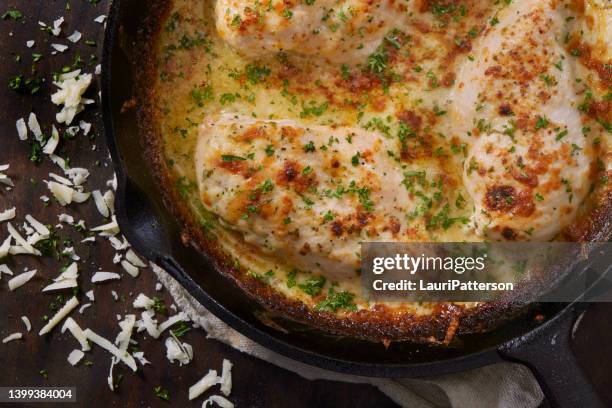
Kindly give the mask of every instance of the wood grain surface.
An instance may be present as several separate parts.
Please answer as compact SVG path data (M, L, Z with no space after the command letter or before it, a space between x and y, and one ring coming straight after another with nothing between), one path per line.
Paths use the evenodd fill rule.
M37 258L18 256L7 262L13 271L20 272L27 267L39 270L36 278L14 292L9 292L5 276L0 283L0 338L19 330L25 333L24 339L0 346L0 386L76 386L79 406L118 406L122 407L159 406L200 406L203 397L189 404L186 390L212 368L220 370L223 357L234 362L232 401L239 407L391 407L397 405L373 387L323 381L307 381L294 374L239 352L208 338L203 330L193 329L182 338L195 349L195 358L189 365L181 367L166 360L163 340L144 339L141 334L135 336L141 349L152 363L134 374L120 364L115 369L115 379L120 383L116 392L111 392L106 384L110 362L109 354L95 345L85 358L94 364L71 367L65 357L79 345L70 334L61 334L58 327L49 335L41 337L36 334L43 324L43 316L53 315L51 308L58 294L41 294L41 288L59 274L59 268L69 262L67 258ZM46 158L38 166L29 160L31 144L17 140L15 121L32 111L36 113L45 132L49 132L58 108L50 103L52 73L73 64L79 54L84 72L93 72L97 64L103 37L103 26L93 21L95 17L106 13L108 2L90 0L52 1L0 0L0 15L13 6L24 14L18 22L7 18L0 21L0 164L11 163L9 173L16 185L12 191L0 190L0 211L14 206L18 209L16 223L21 223L27 213L47 224L57 225L59 212L71 214L78 220L83 219L89 228L107 222L98 214L92 199L84 204L63 208L53 201L46 207L38 197L50 194L42 181L51 172L62 172ZM76 244L76 251L80 256L80 298L86 303L83 293L94 288L95 304L81 315L76 311L71 314L83 328L88 327L112 341L118 332L117 314L133 313L132 300L139 293L155 295L155 275L149 270L142 270L139 278L135 279L122 272L112 261L115 252L106 239L96 238L95 244ZM610 366L612 362L612 307L599 305L588 312L576 341L577 352L608 404L612 406L612 382ZM71 166L90 168L91 175L86 185L87 190L106 189L106 181L112 178L112 170L104 140L98 103L77 117L93 123L92 137L80 134L71 140L62 140L59 150L61 157L70 158ZM32 96L26 88L18 92L8 88L9 79L21 74L26 79L33 76L46 79L40 91ZM120 282L92 285L88 279L98 268L123 274ZM38 28L39 20L50 25L60 16L66 17L59 39ZM64 239L69 238L78 243L85 236L68 225L58 231L60 250ZM171 398L170 403L157 398L153 389L158 386L168 389ZM63 54L51 55L52 42L70 45L70 49ZM82 32L84 37L75 46L65 39L75 30ZM23 314L29 317L34 328L26 334L20 318ZM43 54L32 73L33 53ZM157 294L170 306L171 297L163 291ZM6 238L6 227L0 224L0 239ZM87 94L97 99L97 84ZM26 48L27 40L36 40L33 48ZM119 293L119 300L114 300L111 290Z

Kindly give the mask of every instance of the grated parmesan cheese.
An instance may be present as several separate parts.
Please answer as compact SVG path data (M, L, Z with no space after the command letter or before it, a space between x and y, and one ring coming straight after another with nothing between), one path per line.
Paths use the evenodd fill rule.
M222 365L222 374L219 383L221 384L220 389L225 396L229 396L231 394L232 384L232 380L231 371L233 364L228 360L224 358Z
M34 135L35 139L40 142L41 140L42 142L42 131L38 121L37 118L36 114L32 112L32 113L29 114L28 121L28 126L30 130Z
M16 121L16 127L19 139L23 141L28 139L27 138L28 130L24 119L22 118L21 118Z
M93 283L103 282L109 280L117 280L121 278L121 277L118 273L100 271L98 272L97 272L92 276L91 281Z
M81 120L79 123L79 128L83 131L83 135L87 136L89 133L91 129L91 123Z
M27 214L25 218L32 227L41 235L45 237L48 237L51 233L49 229L43 224L37 220L29 214Z
M151 309L155 303L154 301L142 293L140 293L134 301L133 303L133 307L136 308L147 309Z
M91 231L96 232L100 232L100 235L105 236L113 236L119 233L120 231L119 226L117 223L115 216L113 216L111 222L107 224L101 225L97 227L92 228Z
M67 361L73 366L74 366L84 357L84 353L80 350L76 349L73 349L69 355L68 354Z
M122 329L117 336L115 342L121 352L126 352L129 345L132 333L136 320L135 315L131 314L125 316L123 320L119 322L120 329Z
M92 306L92 304L90 303L85 303L87 304L83 304L79 309L79 314L83 314L84 311L88 308Z
M135 278L138 277L139 273L139 269L126 260L122 260L120 263L124 270L130 275Z
M94 343L108 351L116 357L123 362L134 371L138 370L134 358L130 354L126 352L122 352L114 345L109 341L87 328L84 332L87 338Z
M21 339L22 337L22 333L20 332L15 332L17 333L13 333L3 339L2 338L2 343L5 344L11 341Z
M51 101L57 105L63 105L62 109L56 116L56 121L67 125L71 124L75 116L83 110L85 104L93 102L82 97L91 83L92 78L92 74L86 74L80 75L80 70L65 74L60 77L60 81L53 83L60 89L51 96Z
M9 235L5 240L0 246L0 258L2 258L6 257L9 253L11 246L12 236Z
M133 357L137 359L140 363L142 365L151 364L144 356L144 352L140 351L139 352L135 352L133 353Z
M189 321L189 319L185 312L179 312L179 313L169 318L158 326L158 330L160 334L173 325L181 321Z
M21 316L21 320L22 320L26 328L26 331L29 332L31 331L31 323L28 317L26 316Z
M52 43L51 46L55 51L62 53L66 51L69 47L63 44L56 43ZM62 123L61 121L60 123ZM59 120L58 121L59 123Z
M71 215L65 214L60 214L58 217L59 221L62 222L70 224L72 224L74 223L74 219Z
M71 35L67 37L68 40L73 43L77 43L82 37L82 34L78 31L74 31Z
M0 222L8 221L9 220L15 218L16 214L16 208L14 207L1 212L0 213Z
M166 357L170 362L179 361L180 365L185 365L189 363L193 358L193 350L192 346L186 343L182 343L173 335L165 340L165 345L167 350L166 353Z
M60 205L65 206L71 204L73 200L73 195L75 190L70 187L66 185L57 183L57 182L52 181L47 183L47 185L54 198L58 201Z
M125 256L128 261L133 265L140 268L146 268L147 266L135 253L132 249L130 249L126 252Z
M217 383L218 379L216 370L209 370L209 372L200 380L189 388L189 400L193 400L201 395Z
M92 196L94 200L94 202L98 211L103 217L108 218L109 216L109 209L103 197L103 196L99 190L95 190L93 191L92 192Z
M209 405L216 404L221 408L234 408L234 404L225 398L221 396L217 395L212 395L214 396L211 396L203 402L202 407L203 408L207 408Z
M64 21L64 17L60 17L53 22L53 27L51 30L52 34L55 36L59 36L59 35L61 32L61 25L62 25Z
M12 276L13 274L13 273L8 266L4 264L0 264L0 279L2 273L7 274ZM1 254L0 253L0 258L4 257Z
M27 253L34 255L40 256L42 254L25 240L13 226L9 221L7 227L9 233L12 237Z
M68 329L81 346L81 350L86 351L90 350L91 348L87 340L87 338L84 332L76 322L70 317L68 317L61 328L61 332L63 333Z
M89 170L82 168L75 167L65 170L65 174L68 176L75 186L80 186L86 181L90 174Z
M8 283L9 289L11 291L13 291L20 287L26 283L35 275L37 271L36 270L32 270L32 271L25 272L10 279Z
M59 134L55 126L53 124L52 129L51 136L45 144L43 148L43 153L50 155L54 153L59 143Z
M72 298L68 300L64 306L58 310L58 311L39 332L39 335L43 335L48 333L65 317L77 306L78 306L79 302L76 297L72 297Z
M78 279L78 268L77 263L73 262L56 278L54 279L54 283L47 286L42 290L43 292L68 288L74 287L78 287L77 277Z

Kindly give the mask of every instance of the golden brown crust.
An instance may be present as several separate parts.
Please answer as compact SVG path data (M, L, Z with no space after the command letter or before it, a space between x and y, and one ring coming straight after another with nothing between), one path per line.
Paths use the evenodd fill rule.
M471 309L444 303L438 304L431 315L417 316L405 311L397 311L383 305L376 305L373 309L347 313L341 316L323 311L316 311L298 300L290 299L259 280L234 267L234 263L206 233L194 218L192 213L181 197L176 187L176 181L163 157L158 114L153 102L155 98L155 87L150 86L156 76L155 57L150 51L157 48L152 45L157 41L160 23L168 12L168 2L153 2L136 47L136 92L139 128L146 154L162 192L165 205L184 227L183 242L209 254L215 259L218 271L229 277L243 290L268 309L305 324L330 332L377 342L408 341L449 345L455 334L482 332L494 329L504 322L526 311L524 305L503 300L483 304ZM579 219L566 230L565 236L573 241L607 240L611 233L610 216L612 209L612 188L601 188L596 194L592 210ZM413 122L418 120L406 114L406 121Z

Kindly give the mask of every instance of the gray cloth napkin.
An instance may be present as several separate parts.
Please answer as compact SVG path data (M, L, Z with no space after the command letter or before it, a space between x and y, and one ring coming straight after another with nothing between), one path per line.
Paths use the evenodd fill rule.
M205 330L209 338L214 338L236 349L296 373L309 380L321 379L354 383L372 384L401 406L414 408L453 407L488 408L492 407L525 408L537 407L543 401L543 394L532 374L526 367L517 364L505 363L487 366L459 373L419 379L382 379L340 374L310 366L287 358L263 347L250 340L225 324L195 300L181 285L162 269L153 264L153 269L159 280L172 295L177 306L187 313L194 323Z

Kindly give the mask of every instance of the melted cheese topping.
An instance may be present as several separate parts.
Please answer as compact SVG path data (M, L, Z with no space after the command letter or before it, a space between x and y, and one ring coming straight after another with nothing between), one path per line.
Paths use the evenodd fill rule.
M552 240L587 207L592 192L606 187L610 165L611 100L610 21L612 10L599 0L538 1L534 0L388 1L329 0L268 2L222 0L197 2L174 0L156 46L158 80L155 85L163 152L178 189L200 223L248 274L307 304L316 306L330 289L359 293L358 254L360 241L431 241ZM352 300L358 308L374 307L356 295ZM431 309L397 304L419 313Z

